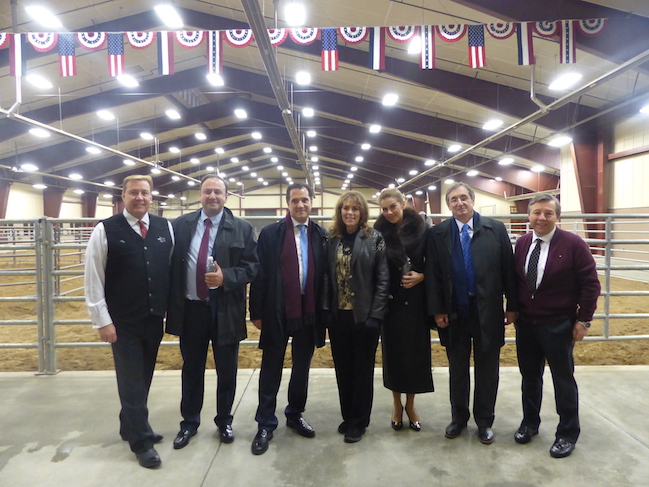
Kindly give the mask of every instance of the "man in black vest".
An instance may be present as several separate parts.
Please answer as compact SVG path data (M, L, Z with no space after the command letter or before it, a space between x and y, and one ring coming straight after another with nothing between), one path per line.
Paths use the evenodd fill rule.
M124 178L122 195L125 210L99 223L92 232L86 252L85 287L86 301L93 324L102 340L111 344L114 358L121 408L120 417L120 434L136 455L141 466L148 468L159 467L161 460L153 445L162 440L162 436L154 433L148 421L147 399L153 375L159 345L163 335L163 318L167 308L170 257L173 249L173 231L167 220L148 213L152 198L152 180L150 176L132 175Z
M282 221L264 227L259 237L258 252L261 267L259 275L251 285L250 317L254 325L261 330L260 347L263 351L259 383L259 404L255 418L258 423L258 432L253 441L251 448L253 454L259 455L265 452L279 422L275 413L288 337L292 337L292 369L288 392L288 404L284 412L287 419L287 426L295 430L299 435L309 438L315 437L315 432L302 416L307 398L308 376L314 346L324 347L324 327L316 314L316 306L322 287L324 268L326 234L324 229L308 218L312 207L313 191L310 186L300 183L294 183L288 186L286 194L288 213Z
M205 368L208 347L211 341L218 380L217 391L217 413L215 419L221 442L228 443L234 441L232 408L235 396L239 342L247 337L245 310L247 284L254 279L258 268L256 236L253 228L247 221L235 216L224 206L227 200L228 189L226 181L211 173L202 179L200 197L202 208L180 217L173 222L176 244L172 258L171 291L166 327L168 333L180 335L180 347L183 359L181 412L183 419L174 442L174 449L184 448L196 433L200 423L200 415L203 404ZM213 256L217 272L206 272L207 256Z

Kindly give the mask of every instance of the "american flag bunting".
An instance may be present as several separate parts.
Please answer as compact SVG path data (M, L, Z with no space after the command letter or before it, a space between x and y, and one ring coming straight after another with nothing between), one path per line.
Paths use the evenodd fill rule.
M560 21L561 25L560 44L561 51L560 62L564 64L571 64L576 63L575 28L574 30L575 21L569 20Z
M337 30L334 28L321 29L322 51L322 58L321 62L323 71L333 71L338 70L338 61L337 38Z
M421 42L420 65L421 69L435 69L435 64L436 53L435 50L435 27L431 25L424 25L420 27L419 32Z
M124 56L123 33L108 33L108 54L109 70L110 76L115 77L124 74Z
M207 47L208 51L208 74L222 74L222 40L221 31L210 31Z
M469 64L471 68L480 68L485 67L486 63L485 54L486 56L485 49L484 25L480 24L481 25L468 25L469 58Z
M518 50L518 65L530 65L535 64L533 44L533 35L534 26L532 22L516 23L517 46Z
M76 69L75 38L74 33L62 33L58 35L59 49L60 76L63 77L74 76L77 74Z

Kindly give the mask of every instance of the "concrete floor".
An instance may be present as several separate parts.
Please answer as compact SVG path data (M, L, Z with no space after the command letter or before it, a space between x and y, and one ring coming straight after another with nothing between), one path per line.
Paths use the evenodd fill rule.
M546 376L545 406L540 434L528 445L516 445L512 436L520 421L520 378L517 368L503 368L494 428L497 441L488 447L479 443L473 423L457 440L444 439L444 429L450 419L448 399L448 371L444 368L433 370L437 392L418 397L417 406L424 428L418 433L407 429L397 432L390 430L391 394L382 386L380 369L376 373L373 421L361 443L347 445L336 431L340 419L336 383L332 369L314 369L311 373L310 398L305 416L318 433L315 439L304 439L285 427L282 420L266 454L254 457L249 450L255 431L258 370L240 370L233 428L237 439L230 445L220 445L212 419L215 409L213 370L208 373L203 425L186 449L173 450L172 442L179 426L180 376L178 371L156 372L149 401L151 425L166 438L157 448L164 462L159 470L140 468L128 447L118 436L118 400L113 372L63 372L54 376L36 376L26 373L0 373L2 432L0 436L0 487L116 486L125 487L265 486L522 486L649 486L649 366L608 367L578 367L577 378L580 387L582 434L572 457L553 460L548 453L556 425L550 375ZM286 382L280 392L280 414L284 407Z

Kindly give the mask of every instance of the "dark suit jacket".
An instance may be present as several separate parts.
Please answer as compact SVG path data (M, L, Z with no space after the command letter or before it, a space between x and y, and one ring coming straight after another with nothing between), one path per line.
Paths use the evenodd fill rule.
M596 265L588 246L579 236L557 228L550 244L548 258L542 280L533 297L526 281L525 261L535 233L531 232L517 239L515 255L521 318L529 322L547 322L565 319L588 321L592 320L601 288L596 269Z
M268 346L283 346L286 329L284 289L280 263L280 257L284 240L285 220L268 225L261 230L258 243L258 252L260 264L260 271L251 286L250 299L250 320L262 319L262 326L260 348L264 348ZM325 261L326 233L324 229L313 222L315 231L308 237L313 249L315 264L315 294L316 304L320 302ZM321 315L316 312L316 324L314 328L314 342L317 348L325 345L325 324L321 322Z
M247 337L245 310L247 284L253 280L257 273L259 265L256 249L256 237L253 227L246 221L233 215L229 208L223 208L223 219L217 233L212 255L223 271L223 284L218 289L209 291L211 301L216 300L218 320L218 340L221 345L237 343ZM201 212L198 210L175 219L173 223L176 244L172 255L171 274L171 288L166 325L166 332L176 335L181 335L184 327L192 325L184 321L186 290L187 255Z
M505 227L503 223L480 215L477 226L475 226L471 246L476 278L477 296L477 304L482 343L485 349L504 346L504 328L503 295L507 298L507 311L518 311L516 279L512 246ZM457 225L453 217L429 229L426 269L426 284L429 315L449 314L449 327L438 330L443 346L453 347L454 337L453 322L457 317L453 299L452 258L453 243L451 236L451 225Z

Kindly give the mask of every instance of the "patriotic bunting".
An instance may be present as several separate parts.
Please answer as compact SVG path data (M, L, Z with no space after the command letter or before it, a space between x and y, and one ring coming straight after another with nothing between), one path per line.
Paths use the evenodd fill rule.
M534 52L533 48L532 35L534 28L533 22L517 23L516 26L517 41L518 53L518 65L528 65L535 64Z
M57 43L58 39L58 35L55 33L27 33L27 39L37 52L46 52L51 50Z
M591 19L587 20L578 20L578 29L580 33L584 35L589 37L593 37L599 35L606 26L607 22L607 19Z
M10 75L18 77L26 75L26 67L25 44L25 37L21 34L10 34Z
M559 34L559 27L556 22L548 21L535 22L535 29L536 33L543 37L547 38L551 38Z
M288 30L283 28L281 29L269 29L268 32L270 40L272 46L278 46L282 44L288 36Z
M159 74L164 75L170 75L175 73L174 64L173 37L173 32L163 31L158 37L158 58Z
M385 27L373 27L369 29L370 41L370 46L369 53L370 57L369 62L369 68L371 69L380 71L385 70Z
M337 32L335 28L322 29L321 39L322 41L322 58L321 62L323 71L333 71L338 70Z
M467 31L467 26L463 24L451 24L447 25L443 25L437 26L437 30L439 37L443 40L447 42L457 42L463 38Z
M77 39L79 43L84 49L93 51L102 48L106 40L106 32L78 32L77 35Z
M124 74L124 50L123 37L122 33L108 33L108 54L109 72L110 76L115 77Z
M368 29L365 27L344 27L339 29L340 34L344 41L351 44L356 44L361 42L365 40L368 34Z
M491 23L486 25L487 30L491 36L499 40L506 39L512 36L516 30L516 23Z
M0 48L2 48L6 46L8 44L9 40L9 35L6 33L0 33Z
M420 27L421 50L420 57L420 65L421 69L435 69L435 26L424 25Z
M414 26L398 26L396 27L388 27L388 36L395 41L400 43L404 43L408 42L414 38L417 28Z
M177 31L176 34L176 38L179 44L183 47L188 49L197 47L204 39L204 31Z
M319 28L299 28L295 29L290 29L290 36L293 41L299 44L308 45L312 43L316 40L318 34Z
M225 39L231 46L239 48L245 47L251 43L254 38L252 30L250 29L243 30L239 29L239 30L224 30Z
M76 73L75 37L73 33L63 33L59 35L59 53L60 77L76 76Z
M155 41L156 37L156 32L128 32L126 33L129 44L136 49L143 49L148 47Z
M222 38L219 31L210 31L209 36L207 50L208 48L208 74L222 74Z
M469 63L471 68L480 68L485 67L486 63L485 41L484 34L484 26L481 24L477 25L468 25L468 32L469 56Z
M561 38L560 45L561 53L560 62L566 64L571 64L576 62L576 49L574 35L574 30L575 22L570 20L561 21L562 24L561 29Z

